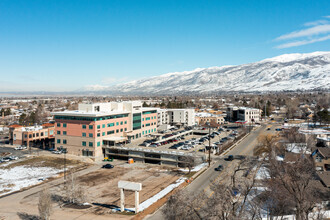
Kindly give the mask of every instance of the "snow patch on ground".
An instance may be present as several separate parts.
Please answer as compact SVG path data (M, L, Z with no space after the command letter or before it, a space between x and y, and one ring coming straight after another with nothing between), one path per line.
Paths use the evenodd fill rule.
M192 172L196 172L200 170L209 164L205 163L201 163L203 164L200 164L194 167L191 171ZM185 172L189 172L189 169L179 169L179 171Z
M262 166L263 167L260 167L257 173L255 178L258 180L266 179L270 178L270 176L269 172L267 168Z
M20 189L40 183L40 179L44 178L45 179L54 176L60 172L63 170L61 170L48 167L40 167L20 166L16 166L16 167L9 169L0 169L0 196L3 195L16 191L20 190Z

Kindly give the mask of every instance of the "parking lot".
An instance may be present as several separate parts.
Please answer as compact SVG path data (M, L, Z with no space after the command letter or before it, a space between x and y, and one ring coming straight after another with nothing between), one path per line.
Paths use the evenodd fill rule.
M139 147L152 150L165 151L188 152L193 152L204 153L207 146L209 146L208 129L202 130L205 134L180 135L186 133L193 133L187 131L195 131L198 129L194 129L188 130L181 129L179 130L173 130L169 132L162 134L158 139L149 137L149 138L140 139L129 144L125 147ZM241 129L233 129L222 128L218 129L211 129L210 133L211 133L210 141L211 147L215 148L219 146L223 145L235 139L235 138L239 133Z
M30 155L30 151L29 149L19 150L15 150L15 145L11 145L3 144L5 145L0 145L0 164L2 160L2 159L8 157L8 156L17 157L18 159L26 157L29 153ZM32 148L31 151L31 153L38 154L39 151L40 153L40 149L36 149Z

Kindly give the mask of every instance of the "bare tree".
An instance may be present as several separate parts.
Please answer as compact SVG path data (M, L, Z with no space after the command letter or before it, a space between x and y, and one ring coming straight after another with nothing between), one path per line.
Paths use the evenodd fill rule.
M185 156L181 158L181 163L182 161L183 166L189 169L189 173L188 173L189 175L192 169L196 164L195 157L191 156Z
M193 197L195 196L190 195L183 191L179 191L171 196L166 204L162 210L162 211L166 220L194 220L203 219L200 214L199 209L199 201L197 198L200 196Z
M302 154L295 163L285 163L272 159L269 160L270 164L269 168L270 172L271 179L267 182L268 188L275 190L280 193L270 193L270 197L275 200L283 203L283 199L287 201L293 205L292 210L295 210L296 220L303 220L308 219L308 215L313 209L320 200L319 191L312 182L315 178L315 170L312 158L308 157Z
M253 166L258 166L255 161L246 160L242 160L234 167L234 171L229 176L225 176L218 182L214 182L210 187L211 193L209 194L203 191L198 195L189 195L185 192L182 191L173 195L165 206L163 210L166 219L206 219L219 220L246 219L260 219L260 210L259 203L254 200L257 194L255 186L255 172L245 176L243 175Z
M79 185L76 180L75 176L74 176L73 172L70 172L67 178L67 180L65 184L66 197L68 202L71 203L84 203L86 200L86 196L83 189Z
M40 193L39 198L38 208L40 217L42 220L49 220L52 212L52 206L51 195L48 188L44 188Z
M259 156L265 154L267 155L273 152L280 151L282 150L280 145L277 144L278 138L274 135L269 134L265 135L260 135L258 138L258 144L254 150L254 155Z

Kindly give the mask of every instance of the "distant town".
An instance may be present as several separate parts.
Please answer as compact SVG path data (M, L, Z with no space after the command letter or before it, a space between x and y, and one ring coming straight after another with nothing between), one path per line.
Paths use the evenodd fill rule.
M201 97L195 96L120 97L110 96L70 96L2 97L0 104L1 123L0 132L0 219L30 218L50 214L54 219L73 218L84 215L83 219L178 219L182 216L193 216L192 219L211 219L226 215L228 219L270 219L268 217L294 219L308 219L317 216L329 216L330 158L330 118L329 111L330 93L322 91L314 92L303 92L256 94L231 94ZM208 207L218 207L212 211Z

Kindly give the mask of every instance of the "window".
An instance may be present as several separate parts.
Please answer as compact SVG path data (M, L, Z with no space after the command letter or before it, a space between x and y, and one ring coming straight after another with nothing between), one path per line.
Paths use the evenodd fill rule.
M45 136L48 136L48 132L46 130L45 132Z
M86 146L86 142L84 140L82 143L82 146Z
M57 134L60 135L62 133L59 131L57 131Z
M39 137L39 133L36 133L36 136Z
M32 134L29 134L29 138L32 138Z
M114 130L110 131L107 131L108 136L109 134L113 134L114 132Z
M104 125L103 123L102 128L105 128L105 124Z
M100 125L97 125L97 129L100 129Z
M44 136L44 133L42 131L40 135L43 136Z
M67 124L65 123L63 123L63 127L67 127Z
M60 144L61 142L61 140L59 139L57 139L57 143Z
M89 129L93 129L93 125L89 125Z
M89 142L89 147L93 147L93 142Z
M107 127L111 127L114 126L114 123L111 123L107 124Z
M105 136L105 132L102 132L102 136Z
M89 137L93 137L93 133L89 133Z
M35 137L35 133L33 133L33 137Z
M100 145L100 142L97 142L97 147L101 146Z
M27 134L25 134L25 138L27 138Z
M144 131L142 131L142 135L144 135Z
M120 124L123 125L123 121L121 121Z
M91 151L87 149L83 150L82 151L82 155L85 156L93 156L93 151Z
M97 137L100 137L100 133L97 133Z
M125 121L124 124L127 124L127 121Z
M120 132L119 131L119 129L116 129L116 133Z
M63 144L67 144L67 140L65 139L63 139Z
M127 131L127 128L125 128L125 131Z
M57 123L57 127L61 127L61 124L59 123Z
M82 125L82 129L86 129L86 125Z
M67 135L67 132L65 131L63 131L63 135Z
M86 133L82 133L82 137L86 137Z
M117 127L119 124L119 122L116 122Z
M120 129L121 132L123 132L123 129Z

